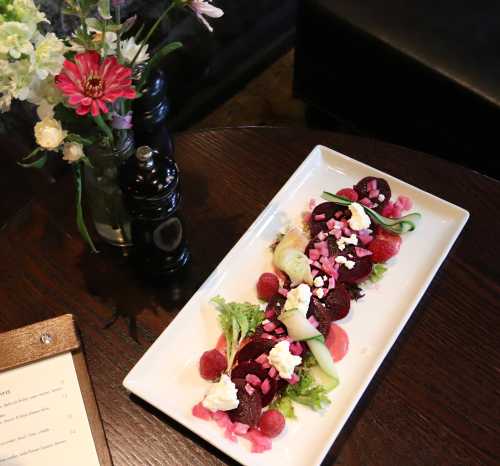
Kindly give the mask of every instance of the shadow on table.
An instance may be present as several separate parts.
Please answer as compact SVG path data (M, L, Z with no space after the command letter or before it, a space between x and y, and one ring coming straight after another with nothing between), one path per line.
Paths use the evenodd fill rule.
M238 237L238 216L221 218L211 218L199 223L196 228L188 228L188 243L191 254L190 262L182 269L160 283L151 283L137 274L130 263L128 250L116 248L103 244L98 244L99 254L85 252L80 258L80 267L89 293L96 297L112 310L113 316L106 326L110 326L120 318L125 318L128 322L130 336L138 341L137 317L144 309L151 309L157 316L166 312L168 321L172 320L179 311L206 279Z

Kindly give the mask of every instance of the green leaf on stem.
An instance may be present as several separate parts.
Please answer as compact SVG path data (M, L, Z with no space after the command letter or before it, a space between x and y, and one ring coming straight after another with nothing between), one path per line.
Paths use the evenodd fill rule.
M108 0L99 0L98 3L98 11L101 17L106 20L110 20L112 17L110 11L110 1Z
M41 157L34 161L29 163L26 163L18 162L18 165L22 166L24 168L33 168L42 169L45 164L47 160L47 155L45 152Z
M99 252L96 248L89 234L86 226L84 217L83 213L82 200L82 177L81 164L78 163L73 165L74 176L75 180L76 196L76 220L77 226L82 237L87 243L91 249L94 254Z
M106 136L110 141L112 145L114 141L113 134L111 128L107 125L103 118L101 114L100 114L96 116L92 116L96 124Z
M22 160L27 160L33 157L39 152L43 149L41 147L37 147L30 153L22 158Z

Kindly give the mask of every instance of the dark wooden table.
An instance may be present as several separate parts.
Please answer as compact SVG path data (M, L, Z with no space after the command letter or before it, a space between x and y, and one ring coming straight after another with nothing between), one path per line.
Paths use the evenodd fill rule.
M0 221L4 226L0 234L0 332L69 312L76 314L82 331L89 367L115 465L210 465L232 463L228 458L159 412L127 394L121 385L123 378L264 207L316 143L323 143L470 210L471 216L469 223L331 450L324 464L355 465L462 465L499 464L499 294L500 183L428 155L371 140L336 134L294 129L246 128L191 132L178 135L176 156L182 171L185 216L193 259L185 273L161 289L150 288L135 278L122 255L107 247L98 255L90 255L75 230L71 177L63 176L57 181L16 167L13 161L25 152L27 143L14 135L2 137L3 167L0 177ZM107 325L115 314L120 316L113 324Z

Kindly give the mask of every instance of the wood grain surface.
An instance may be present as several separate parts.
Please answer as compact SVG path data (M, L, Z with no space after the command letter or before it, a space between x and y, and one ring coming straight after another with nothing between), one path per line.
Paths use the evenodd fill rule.
M115 466L156 465L209 465L232 464L226 456L142 401L128 395L121 385L124 377L316 144L324 144L470 210L471 217L458 241L323 463L358 466L382 465L499 465L499 295L500 183L440 159L370 139L297 129L243 128L189 132L176 136L176 157L181 170L184 215L193 259L185 272L158 289L140 281L127 264L126 253L102 246L100 255L89 255L74 226L71 177L23 171L12 162L23 155L25 141L2 142L7 169L1 173L0 208L0 332L69 312L77 316L85 346L87 361Z

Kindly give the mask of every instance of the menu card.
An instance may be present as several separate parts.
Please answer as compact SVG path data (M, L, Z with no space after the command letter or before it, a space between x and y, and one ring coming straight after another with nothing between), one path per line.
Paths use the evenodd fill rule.
M67 352L9 370L0 373L0 466L99 466L99 462L77 377L71 352Z

